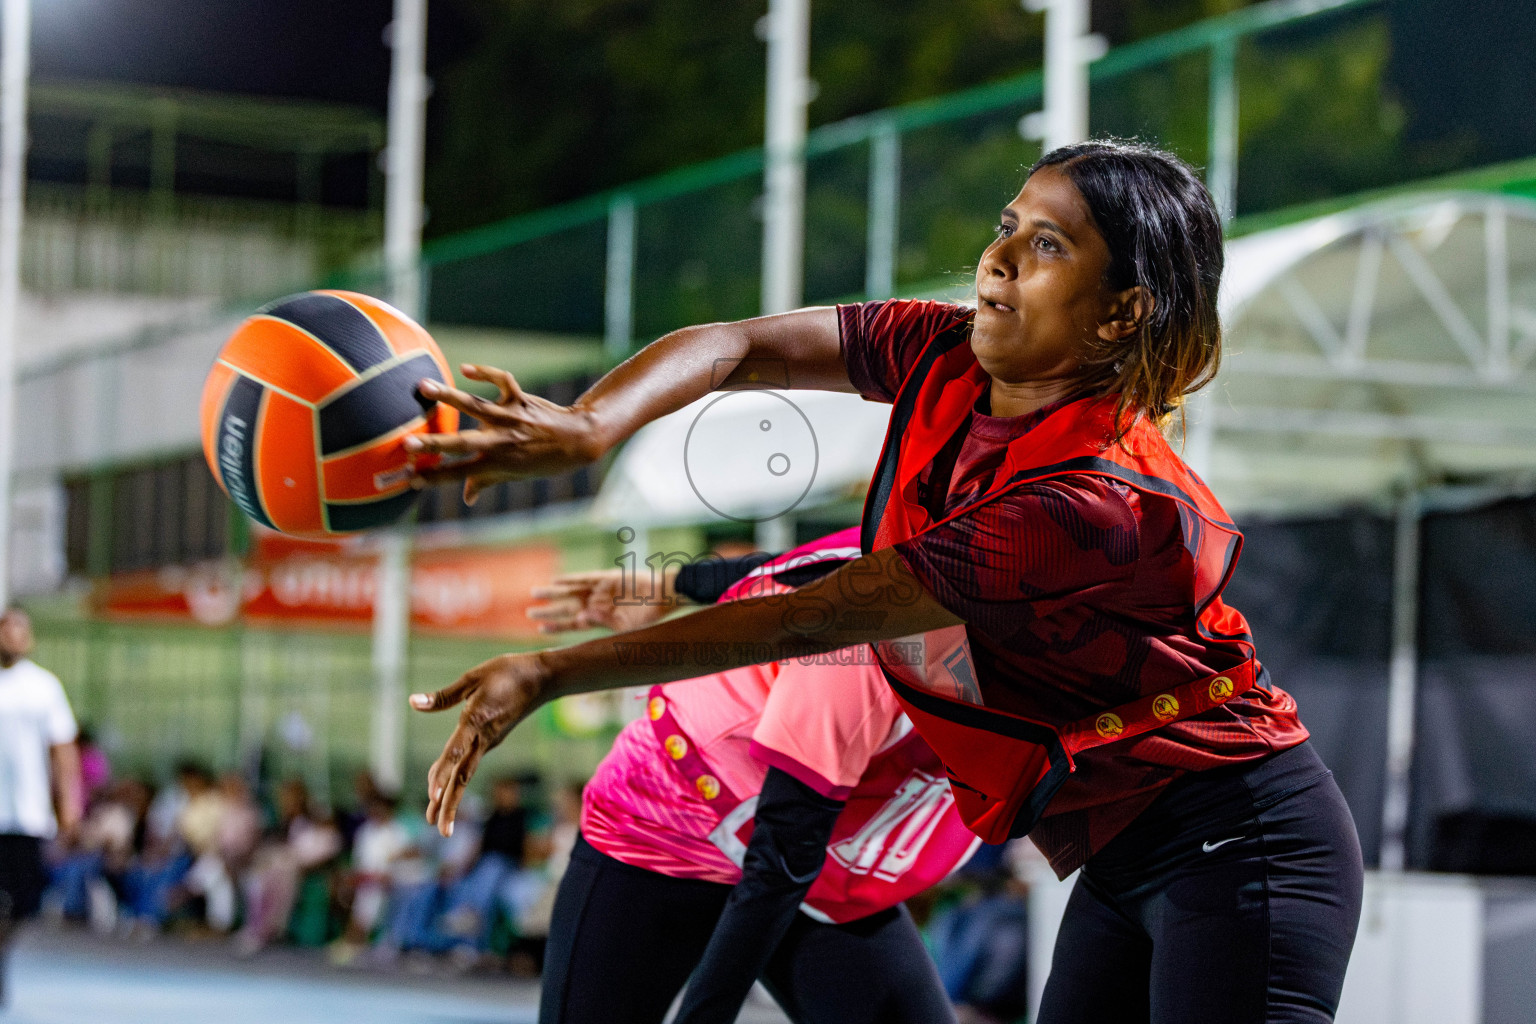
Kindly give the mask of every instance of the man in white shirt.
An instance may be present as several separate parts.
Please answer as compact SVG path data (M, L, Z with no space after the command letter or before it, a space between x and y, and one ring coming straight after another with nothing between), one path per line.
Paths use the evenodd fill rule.
M77 726L59 679L27 658L33 642L30 618L23 612L13 608L0 615L0 1006L4 1001L4 960L9 941L19 923L34 915L48 877L42 861L42 843L61 833L68 838L78 826L82 813Z

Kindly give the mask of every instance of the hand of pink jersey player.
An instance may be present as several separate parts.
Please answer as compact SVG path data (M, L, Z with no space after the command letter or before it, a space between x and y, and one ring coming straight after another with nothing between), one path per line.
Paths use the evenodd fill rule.
M465 378L496 385L499 397L489 400L428 379L417 385L423 397L442 402L479 421L479 427L448 434L406 436L403 447L411 455L433 454L445 457L445 463L415 470L413 487L463 479L465 502L472 505L482 489L505 480L558 475L587 466L603 455L590 416L585 411L524 393L509 372L492 367L464 364L459 369Z
M538 622L541 633L555 633L601 627L618 632L644 627L659 620L686 600L675 593L673 586L678 566L671 565L664 571L660 596L651 593L651 574L647 572L637 575L618 568L557 576L551 584L533 588L531 596L543 602L527 609L528 617Z
M448 687L433 694L413 694L409 701L415 710L435 712L463 704L459 721L440 756L429 769L427 820L445 836L451 835L457 809L484 754L496 746L542 702L547 675L539 652L500 655L470 670Z

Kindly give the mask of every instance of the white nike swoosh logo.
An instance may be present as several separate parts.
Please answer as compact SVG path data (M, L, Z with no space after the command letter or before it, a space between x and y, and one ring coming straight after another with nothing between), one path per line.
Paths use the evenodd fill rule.
M1247 837L1241 835L1214 842L1207 841L1202 844L1202 850L1206 853L1210 853L1223 846Z

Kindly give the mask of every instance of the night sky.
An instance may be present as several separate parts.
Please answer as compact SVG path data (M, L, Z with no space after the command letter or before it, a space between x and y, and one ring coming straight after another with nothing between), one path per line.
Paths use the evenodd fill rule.
M33 81L112 81L359 105L386 113L390 52L382 43L383 31L392 16L393 0L34 0ZM297 198L292 158L202 148L200 158L182 143L178 160L178 190L286 201ZM370 158L360 155L334 158L324 167L321 196L326 204L355 207L377 203L377 187L370 187ZM429 0L428 75L463 52L473 41L452 0ZM80 184L86 179L85 150L79 141L63 143L69 157L48 159L35 147L28 161L32 180ZM149 186L148 137L118 143L114 157L113 184L137 189ZM34 123L34 131L59 133L57 124Z
M34 0L34 75L40 80L75 79L122 81L343 102L385 109L390 54L381 43L382 31L391 16L392 0ZM451 4L430 4L429 61L437 63L463 41Z

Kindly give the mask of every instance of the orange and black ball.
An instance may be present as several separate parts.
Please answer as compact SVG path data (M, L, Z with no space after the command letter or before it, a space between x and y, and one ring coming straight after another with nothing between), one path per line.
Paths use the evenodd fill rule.
M201 406L203 450L213 474L230 498L256 522L292 535L321 536L350 533L395 522L415 500L403 439L411 433L439 433L457 430L457 411L422 397L416 387L423 378L452 383L447 363L432 337L413 320L377 299L347 291L314 291L277 300L244 321L222 349L205 383Z

